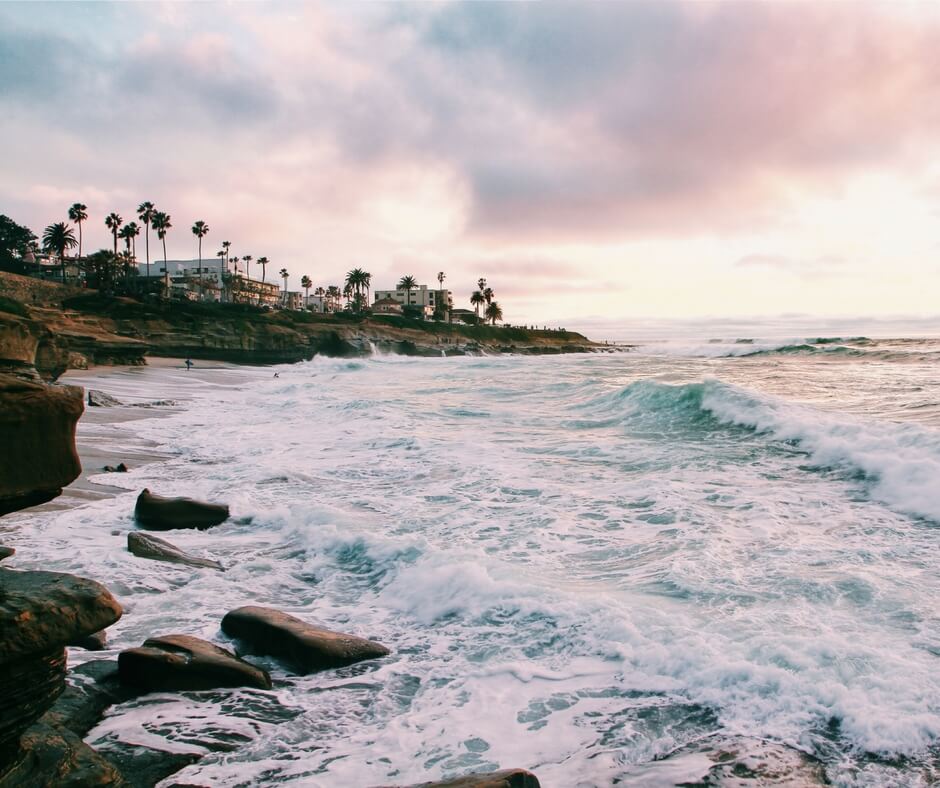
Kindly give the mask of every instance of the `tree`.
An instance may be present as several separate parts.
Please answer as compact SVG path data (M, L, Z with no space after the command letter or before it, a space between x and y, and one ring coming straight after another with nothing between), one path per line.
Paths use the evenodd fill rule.
M238 278L238 263L240 258L236 256L231 258L231 262L233 266L234 272L232 277L233 293L232 297L234 302L237 302L240 296L242 288L242 284Z
M90 255L83 261L87 279L92 287L95 287L104 293L112 293L120 262L119 257L110 250L103 249Z
M309 291L313 284L311 279L307 275L303 275L301 279L301 286L305 291L305 307L309 308ZM318 290L322 290L322 288L318 288Z
M346 305L347 309L349 308L353 293L353 287L347 282L343 289L342 294L346 301Z
M79 231L78 246L78 257L82 258L82 222L88 219L87 206L81 203L76 202L69 208L68 213L69 219L77 225Z
M113 251L115 256L117 256L118 231L123 221L122 217L118 213L112 212L105 218L105 223L112 233L114 242Z
M125 230L130 241L130 247L128 251L130 252L134 261L136 262L136 237L138 237L140 233L140 227L136 222L132 221L125 225Z
M126 278L129 275L131 262L133 260L132 249L132 245L135 235L139 233L138 224L131 222L121 228L118 235L125 242L124 263L124 273Z
M167 264L166 239L167 231L172 227L170 215L164 212L154 212L151 221L152 226L157 232L158 238L162 241L164 256L164 280L165 294L168 298L170 290L169 275Z
M485 311L485 315L486 319L490 320L495 327L496 321L502 321L503 317L502 311L498 303L494 301L488 305Z
M355 294L354 302L356 311L361 311L362 307L362 293L364 289L368 290L372 275L360 268L355 268L347 273L346 280L346 285L350 290L350 295Z
M487 282L486 284L486 279L481 277L478 281L478 290L482 293L486 288Z
M417 281L415 277L411 275L407 275L402 277L398 284L396 289L406 290L406 303L411 304L411 291L417 287Z
M335 285L327 286L326 295L327 300L324 305L324 312L329 311L326 309L327 305L333 306L338 301L341 296L341 291L339 287Z
M439 289L434 318L442 320L446 319L450 321L450 305L447 299L445 299L443 284L446 274L441 270L437 275L437 279L439 283Z
M0 214L0 270L8 271L14 273L23 273L25 269L23 259L29 252L35 249L36 236L27 227L19 225L7 216Z
M492 289L487 287L483 290L482 294L487 305L490 305L493 301L494 297L494 293Z
M63 221L47 226L43 233L42 242L43 250L57 255L60 263L63 285L65 282L65 258L66 250L73 248L78 244L74 236L74 232Z
M470 303L474 306L478 319L480 312L480 306L485 303L485 298L483 293L479 290L473 292L470 298Z
M232 242L226 240L222 242L222 247L224 254L225 259L224 262L224 268L227 272L229 250Z
M203 220L197 220L192 227L192 233L198 238L198 251L199 267L201 270L201 251L202 239L209 231L209 226Z
M138 217L145 225L146 265L148 280L150 275L149 240L149 232L153 217L156 212L154 204L148 201L140 204L137 209Z
M258 258L257 262L262 268L262 280L261 278L262 287L259 291L258 303L260 307L262 297L263 285L265 281L266 275L266 266L271 261L265 256ZM252 258L248 257L247 259L249 260Z
M284 293L283 297L284 305L286 306L287 287L288 283L289 274L286 268L282 268L279 273L283 280L284 284Z

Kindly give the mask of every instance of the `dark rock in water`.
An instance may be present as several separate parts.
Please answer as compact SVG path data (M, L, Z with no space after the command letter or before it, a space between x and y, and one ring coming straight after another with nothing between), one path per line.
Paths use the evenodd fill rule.
M90 651L100 651L107 648L107 633L103 630L72 641L67 644L70 646L80 648Z
M499 771L486 773L477 773L439 782L429 782L411 786L411 788L540 788L540 783L535 775L525 769L508 769Z
M87 393L87 404L91 407L116 407L124 405L119 400L103 392L97 390L89 389Z
M46 572L23 572L0 569L0 773L14 761L18 741L26 728L40 717L63 691L66 666L65 645L102 629L117 621L121 614L120 606L107 590L96 582L66 574Z
M219 562L190 555L169 542L146 533L133 531L128 533L127 540L127 549L136 556L147 559L158 560L200 568L209 568L224 571L224 567Z
M107 709L114 704L124 702L138 696L139 692L120 684L117 659L102 659L88 662L69 672L65 690L41 720L46 723L67 729L83 738L100 720Z
M672 784L705 788L747 788L794 787L806 788L829 785L822 763L811 756L788 746L754 738L725 738L716 736L695 742L677 750L665 758L638 766L624 776L625 785Z
M364 660L386 656L391 652L379 643L361 638L316 627L278 610L255 606L246 606L231 611L222 619L222 629L225 634L240 641L247 653L270 655L285 660L304 673L309 673L349 665Z
M0 788L87 788L94 786L121 788L128 785L117 767L82 741L80 737L68 730L39 722L27 730L23 735L20 749L14 762L0 776Z
M17 571L2 568L0 572L0 665L25 656L48 653L52 648L62 647L71 641L104 629L119 619L122 613L121 607L107 589L97 582L68 574L39 571Z
M167 498L152 494L148 489L143 489L137 500L135 510L135 518L143 527L158 530L167 530L185 528L205 529L221 523L229 517L229 507L225 505L200 502L187 498Z
M126 473L128 469L125 463L122 462L116 466L107 465L103 467L103 472L122 473Z
M29 380L10 374L0 374L0 446L12 448L0 452L0 515L45 502L55 497L81 473L81 466L75 447L75 426L83 411L82 389L73 386L51 385Z
M0 561L5 559L14 555L16 551L15 548L8 546L4 545L0 545Z
M232 653L201 639L186 635L167 635L146 640L142 647L129 649L119 654L119 676L123 684L147 691L194 691L218 688L247 686L263 689L271 689L271 680L266 672L238 658Z

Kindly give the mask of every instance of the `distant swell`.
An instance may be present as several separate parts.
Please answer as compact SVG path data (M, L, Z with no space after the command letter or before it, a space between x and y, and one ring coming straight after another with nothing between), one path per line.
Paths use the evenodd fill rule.
M592 407L619 404L626 419L657 414L664 422L693 421L705 416L721 424L737 426L782 442L798 445L818 467L845 469L870 481L872 497L900 511L940 523L940 432L913 424L884 421L864 421L789 402L715 380L682 385L671 385L646 380L633 383L612 395L604 395L591 403Z

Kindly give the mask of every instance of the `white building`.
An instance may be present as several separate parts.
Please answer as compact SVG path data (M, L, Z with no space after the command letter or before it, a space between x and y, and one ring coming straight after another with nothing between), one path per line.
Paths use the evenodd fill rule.
M446 310L452 309L453 297L451 291L439 288L430 288L425 284L409 291L404 289L390 290L375 290L375 302L391 299L401 304L422 307L425 318L430 318L441 307Z

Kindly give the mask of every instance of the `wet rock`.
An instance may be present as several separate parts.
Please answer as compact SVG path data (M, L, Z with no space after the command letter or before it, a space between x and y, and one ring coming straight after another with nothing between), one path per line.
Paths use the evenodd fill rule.
M112 624L120 618L123 609L105 587L94 581L68 574L40 571L16 571L2 568L0 572L0 665L30 655L48 653L50 649L64 646L71 641L99 631Z
M663 759L638 766L625 776L626 784L665 784L703 788L782 788L824 786L829 784L822 763L811 756L785 745L754 738L727 738L712 737L683 747Z
M116 766L83 742L80 737L68 730L40 722L28 729L22 737L21 748L16 759L0 777L0 788L52 788L87 788L91 786L122 788L128 785Z
M158 530L168 530L182 528L205 529L221 523L229 517L229 506L220 504L206 503L183 497L169 498L155 495L145 488L138 497L135 509L135 518L142 527Z
M122 473L126 473L128 469L125 463L122 462L116 466L107 465L103 467L103 472Z
M104 630L76 639L67 644L73 647L81 648L88 651L100 651L107 648L107 633Z
M284 660L303 673L308 673L340 667L388 655L390 651L379 643L354 636L319 628L275 609L253 606L246 606L231 611L224 617L221 625L224 633L240 642L246 653L270 655Z
M499 771L486 773L477 773L439 782L429 782L411 786L411 788L540 788L540 783L535 775L525 769L508 769Z
M77 387L47 384L9 374L0 374L0 447L16 447L15 451L0 451L0 515L45 502L55 497L81 473L81 466L75 446L75 426L83 411L82 390Z
M89 389L87 393L87 404L91 407L116 407L121 406L124 404L112 396L98 390Z
M141 692L120 684L117 659L101 659L88 662L69 672L65 690L42 718L42 722L65 728L83 738L101 719L105 711L114 704L124 702L138 696Z
M0 561L1 561L14 555L16 551L14 547L4 545L0 545Z
M230 652L201 639L186 635L167 635L146 640L142 647L125 650L119 656L119 676L123 684L147 691L193 691L242 686L271 689L270 676L264 671L240 659Z
M0 569L0 773L14 761L19 739L26 729L48 709L65 688L66 644L96 632L115 622L122 615L120 606L107 590L96 582L66 574L46 572L23 572Z
M199 568L209 568L224 571L224 567L219 562L191 555L181 550L169 542L146 533L133 531L128 533L127 540L127 550L136 556L147 559L164 561Z

